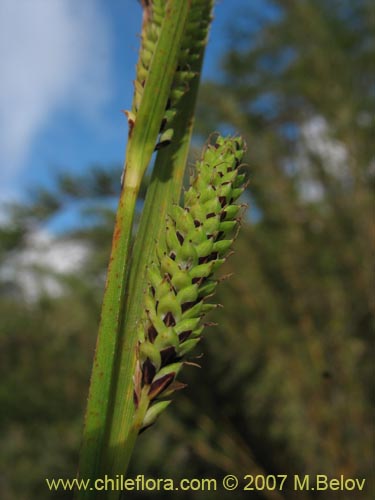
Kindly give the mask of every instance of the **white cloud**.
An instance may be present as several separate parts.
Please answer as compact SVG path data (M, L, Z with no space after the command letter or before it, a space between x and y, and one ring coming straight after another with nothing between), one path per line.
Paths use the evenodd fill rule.
M22 168L36 135L47 123L55 111L65 106L74 106L74 109L92 118L108 97L110 37L106 19L100 9L98 0L0 0L0 162L1 182L13 178Z
M302 139L307 150L308 151L318 155L323 159L326 167L333 174L341 177L344 173L344 167L346 167L348 160L348 154L344 145L331 137L329 127L325 119L322 117L317 116L309 121L303 126L301 131Z
M58 296L62 294L64 290L61 282L59 276L79 270L83 265L89 254L89 249L85 244L70 240L58 240L45 230L38 230L31 234L28 239L25 249L9 257L0 269L0 276L2 280L16 284L20 287L24 294L26 299L33 301L39 297L42 293L46 293L52 296Z
M297 155L297 159L299 167L300 183L300 193L303 199L310 201L319 201L324 195L324 187L319 179L316 178L312 168L310 155L312 154L320 159L322 163L322 168L331 176L344 183L350 178L350 174L348 166L348 153L344 145L333 137L326 121L323 117L316 116L304 124L301 129L301 139Z

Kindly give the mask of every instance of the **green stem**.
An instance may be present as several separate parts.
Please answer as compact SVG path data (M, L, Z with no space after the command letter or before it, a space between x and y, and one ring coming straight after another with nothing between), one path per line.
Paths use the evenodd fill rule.
M143 91L141 103L130 130L126 156L125 178L117 213L97 343L87 407L83 441L80 458L79 475L82 479L95 479L107 474L114 477L117 473L125 473L138 432L138 426L134 420L133 385L136 339L136 320L143 305L143 288L145 284L145 267L153 252L155 240L160 237L162 223L171 200L177 201L179 195L191 134L193 111L199 80L197 76L193 88L181 102L181 117L176 118L176 129L172 144L164 151L159 152L138 235L133 253L132 264L133 268L130 275L129 252L136 201L142 178L153 153L166 107L177 65L178 57L191 4L191 0L166 0L166 8L162 26ZM82 490L76 493L76 499L92 499L98 497L96 492ZM118 498L118 492L109 497ZM138 411L137 418L143 413Z
M121 322L121 311L120 304L125 292L125 285L126 265L129 249L133 222L133 218L138 189L124 188L121 194L117 213L105 290L102 307L101 317L89 393L79 468L80 477L87 478L95 478L99 469L101 451L104 437L105 425L108 409L109 398L114 362L114 354L116 350L117 336Z
M183 0L168 0L165 17L147 80L140 108L130 135L127 148L124 184L118 208L102 309L101 318L87 406L83 440L80 457L79 476L84 479L100 477L102 470L112 469L108 464L106 459L111 463L113 459L105 441L105 431L110 412L109 405L112 398L111 393L115 388L115 379L114 368L118 352L117 345L123 317L125 290L127 281L127 266L136 200L143 175L151 158L164 114L174 75L187 16L190 8L190 2ZM76 498L95 498L93 492L77 492Z
M191 87L188 93L183 98L174 125L175 135L174 140L169 147L159 152L155 164L131 258L129 286L127 290L126 311L122 344L119 345L117 384L115 395L112 405L111 420L109 424L108 437L110 457L105 458L105 472L113 474L125 474L135 442L134 433L139 433L134 424L133 419L135 410L133 400L133 375L135 371L136 326L144 306L143 297L146 280L146 269L153 256L156 244L162 244L162 238L164 230L166 216L171 203L177 203L179 199L192 132L195 105L199 86L199 76L203 58L203 49L197 65L197 75L191 83Z

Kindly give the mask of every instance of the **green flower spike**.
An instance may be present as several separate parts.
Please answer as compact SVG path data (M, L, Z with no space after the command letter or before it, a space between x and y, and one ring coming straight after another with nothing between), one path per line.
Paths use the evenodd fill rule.
M187 24L178 59L177 66L164 116L160 125L160 132L155 149L159 149L170 144L173 137L173 120L177 112L177 105L189 88L189 84L196 74L195 65L200 56L201 48L206 42L213 0L192 0L190 12L187 20ZM152 60L160 35L163 19L166 15L167 0L142 0L144 16L141 43L140 55L137 67L132 110L125 112L128 118L130 132L134 125L138 111L140 107Z
M217 306L206 301L215 291L217 283L213 273L225 262L239 224L238 216L240 205L235 202L244 190L245 175L238 172L244 152L244 144L241 138L223 138L218 136L214 145L208 145L201 160L197 162L195 178L184 197L185 207L173 206L167 221L164 250L158 249L157 257L148 270L149 285L145 300L145 316L140 325L137 366L134 381L134 400L137 410L141 408L144 415L140 431L153 424L158 416L171 401L159 400L186 386L175 379L185 362L184 358L200 341L203 328L201 321L204 315Z

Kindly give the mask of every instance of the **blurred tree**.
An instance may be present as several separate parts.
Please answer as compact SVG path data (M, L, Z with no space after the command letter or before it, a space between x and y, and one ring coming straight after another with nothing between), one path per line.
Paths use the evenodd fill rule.
M375 6L373 2L361 1L280 0L272 3L265 19L257 18L255 5L249 6L248 17L241 15L240 28L234 35L232 47L224 57L224 76L221 83L207 83L201 94L202 107L197 121L203 133L215 127L236 129L248 139L251 173L250 192L253 217L237 244L237 254L227 267L236 275L221 292L225 309L221 315L220 330L208 338L209 364L217 392L211 416L222 414L224 419L213 418L219 436L227 418L265 469L279 472L361 476L371 478L373 425L371 397L373 390L373 363L372 320L374 309L373 265L374 247L373 226L374 143L371 139L375 106ZM310 492L310 497L319 497L319 492ZM348 498L344 494L339 492L337 498Z
M75 475L82 428L82 417L88 389L88 382L97 330L97 321L104 282L105 268L109 253L114 214L110 207L110 199L119 192L120 169L97 168L91 169L84 178L63 176L58 179L54 191L39 190L33 193L30 204L9 206L9 222L1 227L0 238L1 260L0 283L0 360L1 384L0 395L1 407L0 428L2 445L0 453L1 472L0 497L6 499L67 498L63 491L53 495L46 490L45 477ZM77 204L73 228L45 242L44 247L38 248L38 235L49 234L45 228L58 214ZM85 262L79 269L73 268L66 261L62 267L65 272L56 272L61 266L57 259L69 260L69 253L64 254L65 244L74 242L75 248L87 250ZM39 287L39 281L46 277L54 286Z
M245 227L236 244L236 255L228 261L226 271L235 275L221 287L219 301L226 305L210 317L220 325L207 332L203 347L202 370L191 368L183 377L190 384L153 429L144 433L138 444L130 473L158 477L220 477L224 474L321 474L367 478L366 490L358 497L370 500L374 435L371 397L374 389L372 326L374 295L372 280L374 243L373 207L374 163L373 119L375 108L375 4L369 0L276 0L272 2L250 2L242 12L233 5L233 36L223 60L223 74L220 82L207 82L202 91L196 132L205 137L211 130L238 131L246 137L249 149L250 181ZM0 460L8 465L0 481L1 497L6 500L51 498L44 485L44 477L74 476L101 296L113 224L112 200L119 188L119 170L96 169L84 178L61 177L54 192L40 191L29 206L13 207L10 223L0 229L0 257L4 268L29 244L28 235L66 206L78 202L83 211L82 223L60 235L60 241L75 241L89 249L83 267L62 276L53 274L62 287L59 295L42 294L31 300L23 295L22 284L12 288L6 273L0 275L1 408L0 430L2 437ZM326 491L292 492L289 483L285 492L251 492L254 499L326 499ZM178 498L202 500L208 492L178 492ZM329 492L332 499L353 499L353 492ZM144 498L169 497L169 492L142 493ZM248 498L248 493L238 489L226 497ZM220 487L209 498L226 498ZM62 491L52 498L70 497Z

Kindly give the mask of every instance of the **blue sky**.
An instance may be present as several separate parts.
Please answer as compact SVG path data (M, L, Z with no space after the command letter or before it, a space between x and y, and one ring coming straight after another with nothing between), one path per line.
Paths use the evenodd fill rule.
M137 0L32 0L2 0L0 4L0 57L1 71L0 90L0 202L21 199L32 187L52 184L56 173L67 170L79 172L93 164L122 164L126 144L127 126L121 110L131 107L133 89L132 85L137 57L141 19L141 8ZM228 40L228 29L246 0L222 0L216 3L215 15L205 61L203 78L217 78L220 55Z

